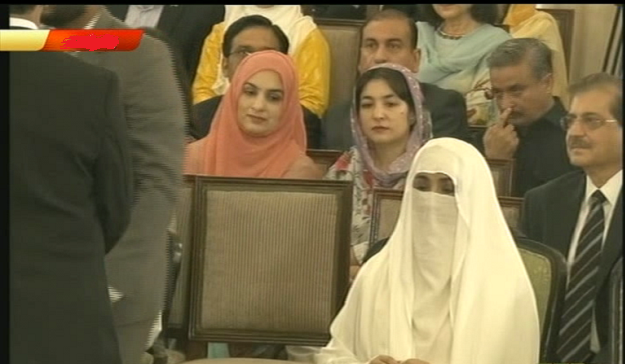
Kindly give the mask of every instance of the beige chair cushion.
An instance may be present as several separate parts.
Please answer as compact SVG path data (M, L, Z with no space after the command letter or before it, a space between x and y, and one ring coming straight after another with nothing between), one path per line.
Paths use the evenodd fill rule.
M382 239L390 237L394 229L398 219L400 213L402 200L393 199L380 199L380 210L378 232L377 236L373 237L376 240L371 242L372 244Z
M336 268L333 259L327 259L329 252L333 252L338 222L337 215L339 200L332 194L277 191L230 191L208 190L206 197L207 210L204 263L198 275L204 278L201 285L202 303L198 319L194 324L209 332L216 329L256 331L269 331L279 333L326 333L333 317L333 275Z

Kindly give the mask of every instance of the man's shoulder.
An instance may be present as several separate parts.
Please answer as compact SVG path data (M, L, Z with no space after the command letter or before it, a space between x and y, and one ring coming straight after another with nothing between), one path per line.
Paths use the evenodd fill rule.
M423 82L419 82L422 92L425 99L451 99L455 98L458 99L462 99L462 94L454 90L445 89L433 84Z
M12 52L10 57L15 64L15 70L24 67L32 74L53 72L55 76L54 78L64 83L70 82L77 83L83 83L91 85L95 82L106 80L107 81L116 76L114 72L102 67L85 62L66 53L54 52Z
M123 53L130 55L142 55L148 52L152 53L153 52L157 53L162 52L168 52L167 45L162 41L144 33L141 38L139 45L135 50ZM96 27L102 29L133 29L125 23L113 15L108 10L101 13L101 20L96 23ZM115 54L111 52L107 54Z
M530 199L534 198L539 199L552 195L559 194L568 194L570 190L580 183L584 182L585 174L582 170L576 170L560 176L544 184L529 190L525 195L525 199Z

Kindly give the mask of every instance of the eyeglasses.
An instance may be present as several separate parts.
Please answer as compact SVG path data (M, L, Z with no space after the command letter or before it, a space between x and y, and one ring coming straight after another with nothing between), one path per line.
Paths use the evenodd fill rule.
M561 118L561 126L563 130L567 131L573 124L578 118L581 122L582 126L587 130L594 130L602 126L606 123L612 123L618 121L615 119L605 119L597 116L589 115L576 116L576 115L569 114Z
M234 55L238 57L243 58L247 56L248 56L253 53L253 51L243 50L238 50L240 51L236 51L229 54L228 56Z

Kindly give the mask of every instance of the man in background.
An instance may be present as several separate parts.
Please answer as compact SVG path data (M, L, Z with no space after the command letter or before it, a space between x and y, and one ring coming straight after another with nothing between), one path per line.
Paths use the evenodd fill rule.
M573 170L566 153L565 134L560 125L561 118L566 115L566 111L559 98L552 96L553 83L552 54L550 49L537 38L516 38L504 42L495 49L488 60L492 93L500 113L498 122L490 126L482 137L478 138L476 147L489 159L515 160L515 177L512 195L520 198L530 189L536 187Z
M123 364L137 364L147 348L152 344L149 339L154 324L158 328L165 295L167 264L167 229L173 214L177 193L182 181L182 168L184 145L184 116L182 98L176 83L172 59L169 51L164 43L144 34L138 49L126 52L76 52L75 56L85 62L101 66L115 72L120 79L124 109L130 132L133 163L134 202L130 225L117 246L106 255L106 269L109 285L118 293L113 296L113 311ZM126 25L114 17L101 5L48 5L42 16L42 22L57 28L74 29L129 29Z

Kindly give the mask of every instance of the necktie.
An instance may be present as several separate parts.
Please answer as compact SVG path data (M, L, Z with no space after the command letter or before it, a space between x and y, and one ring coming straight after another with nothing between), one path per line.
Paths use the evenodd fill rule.
M597 284L597 277L600 264L604 226L604 218L603 203L607 200L600 190L596 190L591 197L591 207L581 232L576 251L575 260L572 265L564 304L564 309L559 336L558 354L561 362L584 362L590 358L592 354L590 347L592 317Z

